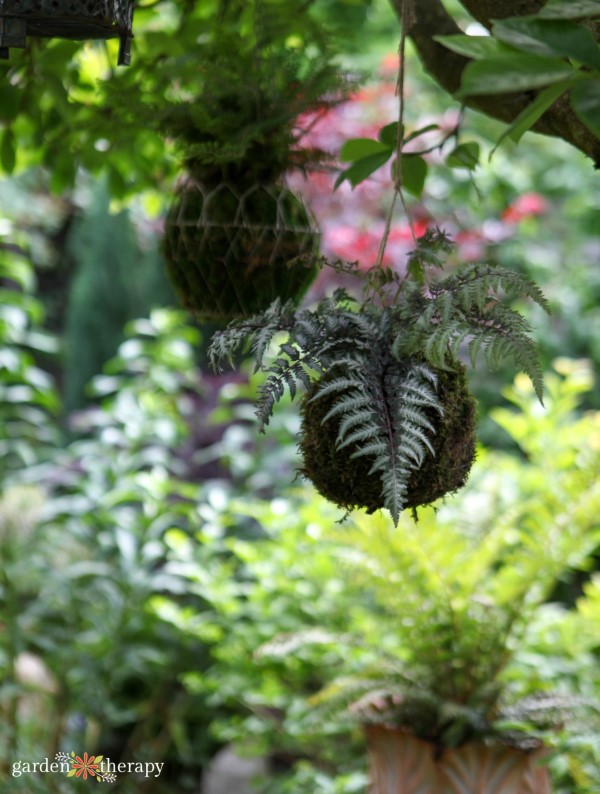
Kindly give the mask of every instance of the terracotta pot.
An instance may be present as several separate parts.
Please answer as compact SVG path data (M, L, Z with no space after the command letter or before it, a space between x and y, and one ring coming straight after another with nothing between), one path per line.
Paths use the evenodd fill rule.
M548 769L538 764L544 753L543 749L527 752L504 746L471 743L455 749L447 749L440 755L434 746L400 730L377 725L365 727L369 751L372 785L371 794L552 794Z
M25 48L27 36L50 38L62 38L78 40L120 38L119 64L125 65L130 62L130 44L133 36L132 27L134 0L4 0L0 5L0 57L7 58L9 47Z

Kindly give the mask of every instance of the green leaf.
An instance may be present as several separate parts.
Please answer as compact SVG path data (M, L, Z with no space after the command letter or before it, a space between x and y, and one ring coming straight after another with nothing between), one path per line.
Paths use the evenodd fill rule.
M395 141L391 146L385 143L369 138L357 138L346 141L343 145L338 158L343 161L356 161L372 155L385 152L390 156L390 149L395 146Z
M578 72L569 65L558 60L532 55L514 55L469 63L463 72L461 88L457 96L510 93L541 87L575 76Z
M451 168L466 168L473 171L479 163L480 147L477 142L468 142L459 145L450 153L446 159L446 164Z
M11 129L7 128L4 132L0 146L0 163L4 171L8 174L12 174L16 164L16 151L14 135Z
M9 83L0 84L0 118L4 121L11 121L18 115L21 96L21 91L17 88Z
M600 16L600 0L550 0L542 10L538 14L538 18L557 19L582 19Z
M539 93L535 100L526 107L515 119L499 138L490 155L490 158L501 143L509 136L517 144L524 133L530 129L543 114L561 95L567 91L573 82L569 80L548 87Z
M111 193L113 195L117 198L123 198L127 191L127 185L124 177L121 171L115 164L109 163L107 168L108 174L108 182Z
M395 121L385 126L379 131L378 138L381 143L393 149L396 148L397 142L399 122Z
M590 66L596 69L600 68L600 51L593 35L590 30L567 20L546 20L535 17L521 17L508 19L494 24L493 35L499 40L520 50L538 55L554 57L567 57Z
M583 123L600 139L600 79L589 79L578 82L574 87L571 94L571 103L576 114Z
M487 58L500 57L506 50L493 37L489 36L449 35L443 36L433 36L434 40L440 43L454 52L476 60Z
M426 272L423 265L417 256L413 256L409 258L408 267L408 271L411 277L417 284L422 285L425 283L426 277Z
M386 147L385 151L380 152L363 158L358 160L351 166L340 174L337 179L334 186L334 191L344 181L347 179L353 187L366 179L375 171L387 162L392 155L392 151Z
M66 777L70 778L76 775L78 770L76 769L71 769L66 775Z
M73 186L75 179L77 168L76 160L74 156L67 151L56 155L52 163L47 163L51 168L50 187L55 194L59 194Z
M404 154L403 153L400 164L401 185L410 193L418 198L422 194L428 169L426 161L420 155Z
M439 129L439 125L435 124L430 124L426 126L418 129L409 134L403 141L404 145L405 144L415 139L428 132L433 131Z

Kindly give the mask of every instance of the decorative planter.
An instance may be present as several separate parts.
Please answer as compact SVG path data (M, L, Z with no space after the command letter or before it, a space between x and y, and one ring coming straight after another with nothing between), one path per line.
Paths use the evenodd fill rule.
M134 5L134 0L0 0L0 57L7 59L10 47L25 48L27 36L50 38L62 38L78 40L120 38L119 65L127 65L130 61L130 44L133 37L132 24Z
M528 752L503 745L490 745L471 743L455 749L447 749L440 754L433 745L420 740L401 730L378 725L364 726L368 743L372 784L371 794L552 794L548 769L538 764L544 753L543 748Z
M287 189L278 186L258 184L242 192L226 182L213 189L190 179L183 184L167 216L163 247L170 279L181 302L201 319L222 322L250 316L267 308L274 299L299 301L316 275L316 266L310 260L317 250L319 236L301 200Z

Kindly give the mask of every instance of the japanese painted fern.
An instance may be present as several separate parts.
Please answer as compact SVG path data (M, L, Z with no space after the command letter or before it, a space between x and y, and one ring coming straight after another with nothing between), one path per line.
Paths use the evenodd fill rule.
M436 455L436 438L447 411L440 383L445 373L463 370L457 359L464 348L473 363L480 352L492 368L507 358L530 376L540 401L542 397L542 374L527 321L502 300L515 297L528 298L547 309L541 291L524 276L493 266L467 264L436 280L404 279L382 271L387 282L398 286L391 304L379 306L369 299L360 303L340 288L313 309L297 310L276 300L266 311L247 320L237 321L213 337L209 353L215 370L241 352L249 352L256 361L255 371L263 370L267 375L255 405L261 432L286 388L294 399L299 386L306 388L305 407L321 402L319 420L324 430L334 427L335 447L348 467L358 466L361 458L368 463L366 478L379 477L381 505L372 504L368 498L336 497L335 502L349 509L358 505L388 508L396 524L401 510L412 502L408 496L412 476ZM305 460L312 441L310 437L303 446ZM272 357L273 342L279 351ZM308 431L313 437L319 433L313 428ZM464 475L452 489L463 484ZM328 496L327 487L318 489Z

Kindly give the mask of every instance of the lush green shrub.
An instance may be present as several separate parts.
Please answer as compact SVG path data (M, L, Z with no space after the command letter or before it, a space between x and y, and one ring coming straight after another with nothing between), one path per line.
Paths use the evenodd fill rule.
M600 491L596 475L600 458L599 415L578 416L574 409L591 385L589 368L563 360L555 365L564 375L549 374L546 412L536 402L531 384L522 376L506 394L520 409L498 411L494 416L522 448L523 457L481 450L469 486L436 513L424 510L417 525L403 520L396 531L384 518L360 516L346 528L334 526L335 515L320 498L306 501L306 490L270 502L224 501L198 536L199 548L188 538L171 545L170 560L185 564L192 587L212 604L214 613L208 623L160 598L152 602L159 613L185 631L214 639L213 664L205 674L189 673L184 679L193 692L209 693L212 705L241 711L212 725L222 739L237 739L246 749L286 756L289 762L309 754L315 769L356 770L356 720L399 718L398 699L410 691L431 705L434 729L442 731L443 743L459 743L469 736L509 729L519 727L545 737L544 720L552 722L558 710L566 728L553 739L561 747L551 766L558 782L565 777L560 765L578 769L566 750L584 739L586 714L578 695L599 696L593 665L572 663L572 647L557 644L547 658L534 649L540 640L532 629L539 615L552 608L539 605L557 596L557 583L569 581L575 569L587 567L599 542ZM249 519L259 523L267 538L243 541L234 535ZM594 616L580 603L579 614L590 617L582 636L597 636ZM420 723L408 723L415 732L432 730L419 707ZM530 700L534 693L556 696L543 702ZM297 767L299 779L306 775L306 765Z

